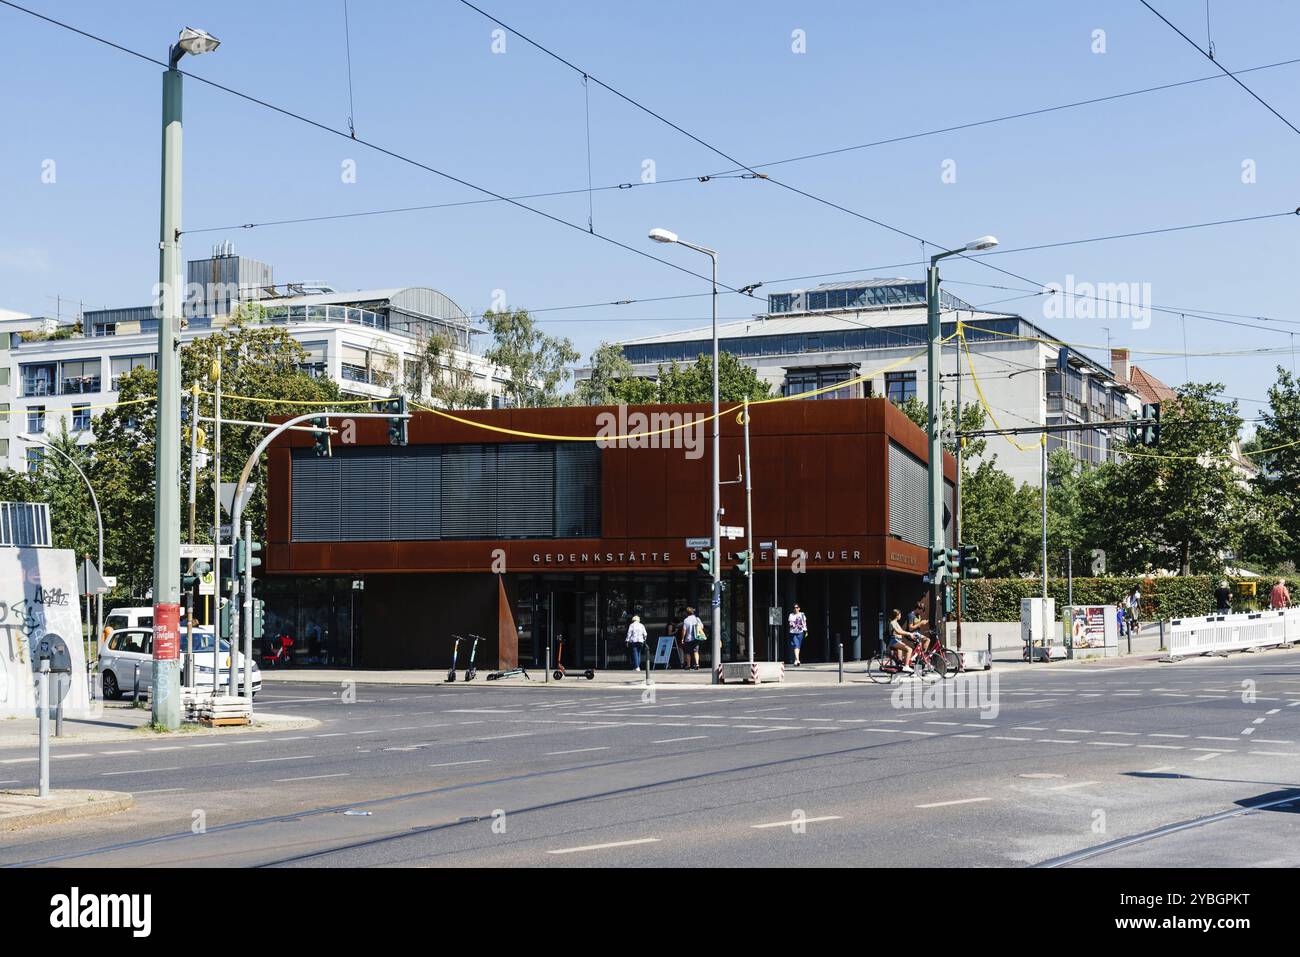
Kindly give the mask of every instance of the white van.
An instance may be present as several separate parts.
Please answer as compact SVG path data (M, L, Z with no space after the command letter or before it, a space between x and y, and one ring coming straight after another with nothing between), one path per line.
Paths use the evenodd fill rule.
M110 632L122 628L152 628L154 610L152 606L117 608L110 611L105 620L105 626ZM180 612L180 618L183 622L185 618L185 608L181 605Z

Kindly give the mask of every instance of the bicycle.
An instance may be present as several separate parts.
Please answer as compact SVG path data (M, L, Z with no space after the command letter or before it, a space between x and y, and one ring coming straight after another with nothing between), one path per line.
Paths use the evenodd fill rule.
M954 651L934 642L928 650L917 650L912 659L913 674L918 677L934 674L942 679L955 675L960 667L960 660ZM899 674L907 674L887 648L884 652L877 652L868 662L867 674L873 683L891 683Z

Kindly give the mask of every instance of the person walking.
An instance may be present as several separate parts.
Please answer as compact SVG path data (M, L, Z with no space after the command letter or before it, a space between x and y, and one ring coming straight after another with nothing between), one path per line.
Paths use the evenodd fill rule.
M641 657L647 636L647 631L642 623L639 615L634 615L627 631L626 642L633 670L640 671L641 667Z
M704 626L702 620L696 616L694 607L688 607L680 630L683 668L687 670L699 670L699 648L704 636Z
M1139 586L1135 586L1132 592L1125 601L1125 608L1129 622L1128 633L1137 636L1140 630L1139 614L1142 594Z
M1224 579L1219 582L1214 592L1216 603L1217 614L1224 615L1231 613L1231 606L1232 592L1228 580Z
M1285 578L1279 578L1271 590L1270 595L1270 607L1273 609L1284 609L1290 606L1290 597Z
M788 622L789 639L793 655L793 667L801 667L801 646L807 631L807 620L805 615L801 610L800 605L796 603L793 612L789 615Z

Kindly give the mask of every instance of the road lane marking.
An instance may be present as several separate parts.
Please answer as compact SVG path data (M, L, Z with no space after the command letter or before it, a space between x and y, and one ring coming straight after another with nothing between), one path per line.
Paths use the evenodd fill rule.
M989 797L977 797L973 798L961 799L914 805L919 809L927 809L960 805L984 802L991 800Z
M246 763L263 763L285 761L309 759L314 758L314 755L300 755L296 756L289 756L258 759L249 759Z
M1100 741L1087 742L1096 746L1132 747L1131 744L1124 742Z
M597 747L592 747L559 751L547 752L544 754L548 756L563 755L590 752L596 751L609 750L609 746L601 746Z
M1183 734L1161 733L1150 733L1149 736L1154 737L1166 738L1183 739L1190 737L1189 735Z
M1143 749L1159 749L1182 750L1184 746L1176 745L1152 744L1140 744L1136 747Z
M1249 727L1242 730L1241 735L1250 735L1254 733L1256 729L1255 727Z
M1120 731L1106 730L1099 733L1106 735L1131 736L1136 736L1140 733L1136 732Z
M1198 736L1196 740L1224 741L1233 742L1238 740L1237 738L1217 736Z
M797 824L807 824L842 819L842 817L837 815L826 815L817 817L798 819L793 818L786 820L761 824L749 825L753 829L766 829L782 827L787 827L792 828Z
M1042 772L1034 772L1032 773L1022 773L1017 776L1028 779L1060 779L1066 776L1062 774Z
M1253 724L1257 725L1262 724L1265 720L1264 716L1253 720Z
M110 776L130 774L149 773L159 772L180 770L180 767L166 767L164 768L148 768L128 770L101 772L101 776Z
M285 783L333 778L350 775L346 772L330 774L324 774L283 779L275 779L272 783Z
M138 749L128 749L122 750L105 751L99 752L101 755L112 756L139 753Z
M1251 751L1247 753L1254 755L1267 756L1296 756L1295 752L1256 751L1255 751Z
M639 839L582 846L577 847L551 850L547 851L548 854L559 855L607 849L612 848L634 846L660 842L658 838Z
M1221 752L1210 752L1202 755L1194 759L1194 760L1199 762L1211 760L1221 756Z
M707 739L708 735L697 735L691 736L654 740L649 743L656 744L673 743L685 741Z
M1100 783L1096 781L1083 781L1081 782L1075 782L1056 786L1046 789L1055 792L1059 792L1088 786Z
M82 753L64 754L56 754L52 756L55 759L65 759L89 757L93 755L89 754L91 753L83 752Z
M428 766L434 768L476 764L485 763L490 763L490 759L476 759L474 760L467 760L434 764Z

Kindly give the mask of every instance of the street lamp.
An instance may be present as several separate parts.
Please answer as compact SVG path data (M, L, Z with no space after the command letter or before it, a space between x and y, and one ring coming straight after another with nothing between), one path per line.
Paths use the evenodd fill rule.
M928 454L928 500L930 569L931 577L929 622L936 630L936 636L941 642L944 636L937 634L940 589L943 581L942 564L936 561L939 551L945 548L942 511L944 502L940 368L942 330L941 323L938 263L945 258L963 253L987 250L996 246L999 240L990 235L984 235L959 248L940 252L931 257L927 275L927 364L929 449Z
M200 29L185 27L169 51L168 68L163 77L161 206L159 252L158 388L155 453L154 643L152 713L154 722L172 731L180 726L179 629L180 567L180 382L179 353L183 282L180 237L181 205L182 75L176 66L185 54L200 55L216 49L220 41Z
M71 465L85 484L89 492L96 516L98 540L98 569L102 576L104 569L104 539L102 517L96 494L88 478L84 472L70 456L52 444L24 435L18 435L18 440L40 446L59 455ZM103 593L97 595L96 641L97 657L102 650L103 612Z
M721 576L720 523L721 512L720 497L720 462L719 359L719 348L717 314L717 276L718 256L717 251L681 240L677 234L663 228L654 228L649 233L649 238L660 243L681 245L711 257L712 266L712 495L711 528L713 560L711 603L712 612L711 659L711 683L719 684L721 652Z

